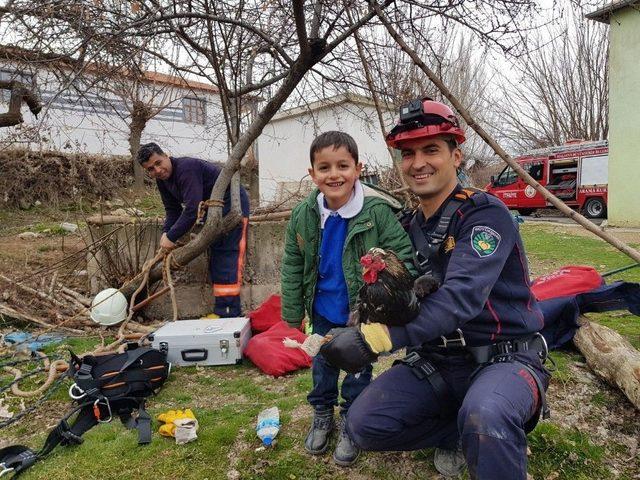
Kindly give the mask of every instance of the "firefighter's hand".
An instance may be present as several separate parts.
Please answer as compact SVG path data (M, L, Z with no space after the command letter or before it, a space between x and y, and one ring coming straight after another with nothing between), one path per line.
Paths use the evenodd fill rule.
M392 347L388 331L384 325L375 323L373 324L342 328L331 329L326 335L331 338L319 351L331 365L351 373L358 373L366 366L377 360L379 353L390 351Z
M160 240L160 248L167 251L170 251L176 248L176 244L170 240L168 238L166 233L163 233Z

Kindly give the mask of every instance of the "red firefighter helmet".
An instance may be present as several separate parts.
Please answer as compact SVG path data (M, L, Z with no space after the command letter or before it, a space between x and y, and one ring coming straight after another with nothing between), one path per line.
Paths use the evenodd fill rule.
M400 118L397 124L386 137L386 142L390 147L399 148L399 142L412 139L433 137L441 135L452 135L460 145L465 141L465 134L460 126L457 118L452 110L444 104L426 97L422 99L416 99L400 107Z

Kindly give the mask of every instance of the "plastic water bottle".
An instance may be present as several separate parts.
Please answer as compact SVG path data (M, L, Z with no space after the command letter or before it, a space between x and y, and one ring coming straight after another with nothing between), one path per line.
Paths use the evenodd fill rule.
M271 407L260 412L258 416L256 429L257 435L262 441L265 446L271 446L274 438L275 438L279 430L280 425L279 418L279 412L278 407Z

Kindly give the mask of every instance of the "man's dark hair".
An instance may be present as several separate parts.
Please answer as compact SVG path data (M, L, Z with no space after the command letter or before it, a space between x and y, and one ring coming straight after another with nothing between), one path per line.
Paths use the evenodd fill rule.
M153 142L152 142L141 145L137 154L137 162L142 165L148 161L150 157L154 154L164 155L164 152L159 145Z
M356 164L358 163L358 150L356 142L351 136L346 133L338 131L329 131L324 133L323 133L314 139L310 148L310 156L311 166L313 167L315 159L315 154L324 148L331 147L335 150L344 146L353 158Z
M458 143L454 137L452 136L447 136L449 137L442 139L445 141L449 148L452 153L456 148L460 147L459 146Z

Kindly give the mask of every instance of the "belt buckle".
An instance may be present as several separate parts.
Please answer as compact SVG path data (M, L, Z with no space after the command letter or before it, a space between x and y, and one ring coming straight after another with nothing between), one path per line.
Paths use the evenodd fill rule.
M422 358L416 351L412 351L402 359L402 362L410 366L412 366L418 361Z
M498 351L498 356L502 355L506 355L510 354L514 352L514 344L509 340L496 344Z
M549 353L548 346L547 342L545 338L540 332L536 332L534 335L534 340L537 336L541 342L542 346L542 352L538 352L538 354L543 364L546 362Z
M466 342L464 338L463 333L460 328L457 328L456 331L458 335L458 338L448 339L444 336L439 337L441 338L443 342L441 346L439 347L447 348L451 344L458 346L458 345L462 347L466 347Z

